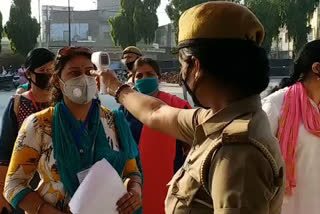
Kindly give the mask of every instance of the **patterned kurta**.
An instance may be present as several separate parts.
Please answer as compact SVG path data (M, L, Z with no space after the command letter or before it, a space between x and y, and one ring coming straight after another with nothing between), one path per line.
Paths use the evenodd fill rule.
M51 138L52 131L51 126L54 109L52 107L32 115L26 119L19 132L15 145L5 184L4 194L7 200L14 206L18 204L28 192L32 192L29 186L29 183L36 171L40 174L41 181L37 189L37 191L44 200L60 210L66 210L70 197L65 190L57 169L56 161L54 157L52 137ZM119 143L115 127L113 113L105 108L101 108L101 121L110 145L114 150L119 151ZM123 176L127 176L132 173L139 173L135 158L127 161Z

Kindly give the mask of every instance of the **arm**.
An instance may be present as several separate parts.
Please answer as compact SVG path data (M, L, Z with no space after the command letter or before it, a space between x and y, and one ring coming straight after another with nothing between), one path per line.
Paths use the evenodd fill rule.
M131 213L137 210L141 207L142 203L142 183L141 174L138 168L137 164L136 159L132 159L127 161L123 175L126 179L125 184L127 188L128 193L125 195L117 202L118 210L120 214L125 213Z
M2 120L2 126L0 134L0 190L3 194L5 179L6 175L14 144L14 142L17 136L18 132L18 128L16 116L14 112L14 98L11 98L8 105L5 110ZM11 211L11 207L10 205L3 196L1 193L0 200L0 212L5 208L10 211Z
M46 204L39 194L30 189L28 184L33 177L37 167L40 156L41 148L41 137L35 127L38 127L34 119L34 114L26 119L22 126L20 130L15 144L6 179L4 191L4 195L14 208L19 207L21 208L29 213L37 213L39 208L39 213L61 213L52 207L48 204Z
M158 99L148 96L143 95L139 93L128 87L122 90L119 97L120 103L124 105L127 110L131 113L139 120L148 127L162 132L181 140L186 141L186 140L179 130L178 116L181 111L189 111L187 110L183 110L171 107L167 105L163 102ZM103 80L105 85L107 86L107 90L110 95L115 96L116 91L122 84L115 76L114 72L109 71L107 72L91 71L91 75L101 76Z
M2 120L2 126L0 134L0 161L2 166L8 166L10 160L14 145L14 143L17 137L18 133L18 124L15 112L14 111L14 98L12 98L9 102L9 103L5 110Z
M271 128L272 133L276 136L277 135L279 120L280 120L280 116L281 106L280 109L275 106L271 101L267 100L263 100L262 103L262 107L266 114L267 114L268 118Z
M273 196L272 191L274 190L273 179L273 173L270 164L259 150L250 145L224 145L213 158L209 176L209 186L214 205L214 214L229 214L233 213L242 214L269 214L269 203Z

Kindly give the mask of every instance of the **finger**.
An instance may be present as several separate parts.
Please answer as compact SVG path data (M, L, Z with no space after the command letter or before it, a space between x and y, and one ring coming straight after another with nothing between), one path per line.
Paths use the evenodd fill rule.
M90 70L90 74L93 76L100 76L102 73L102 71L96 70Z
M127 193L117 202L117 206L120 207L125 203L126 203L126 201L130 199L132 196L131 194Z
M134 197L130 199L129 199L126 204L124 204L121 208L120 206L120 211L125 213L129 212L130 213L134 212L139 206L138 206L141 201L139 197Z
M133 208L134 210L134 205L136 200L133 196L132 198L128 199L125 203L118 207L118 211L126 213L128 212L132 212Z

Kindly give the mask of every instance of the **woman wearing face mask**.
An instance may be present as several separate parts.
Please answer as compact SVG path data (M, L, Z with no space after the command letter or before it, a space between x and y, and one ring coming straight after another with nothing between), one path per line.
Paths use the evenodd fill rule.
M282 214L303 214L301 213L315 214L319 213L320 207L319 201L320 191L318 187L320 178L320 172L318 166L320 159L319 155L320 151L320 65L319 61L320 57L320 39L306 44L297 57L294 64L294 70L289 80L283 81L280 89L263 100L263 108L267 114L274 134L279 139L281 151L286 164L286 199L283 206Z
M123 110L129 123L133 135L136 141L139 145L139 150L141 154L141 158L144 175L143 204L143 213L164 214L164 202L168 189L167 184L170 180L175 172L182 166L188 152L189 148L186 144L170 136L157 131L155 131L145 126L135 118L122 106L120 109ZM188 102L168 93L159 90L160 69L156 61L150 58L140 57L136 61L133 68L133 82L137 90L141 93L155 97L161 100L171 106L183 109L187 109L191 108Z
M52 100L54 106L31 116L24 123L19 133L8 172L4 193L5 197L14 207L18 206L29 213L68 213L68 203L80 184L77 174L88 169L96 162L104 158L110 163L123 179L128 181L127 186L128 193L117 202L119 213L131 213L137 210L141 205L141 193L142 183L140 171L136 159L138 159L138 150L122 113L116 111L112 112L101 106L99 101L95 97L97 90L95 78L90 75L90 70L94 69L91 59L91 52L85 48L75 48L67 47L60 50L56 59L54 73L52 80ZM36 192L32 192L27 186L27 182L35 171L39 172L42 181Z
M54 57L54 54L48 50L43 48L38 48L29 52L25 62L25 66L27 69L26 76L30 83L30 89L20 95L16 95L11 98L2 118L2 126L0 138L0 188L2 193L2 191L6 174L10 160L14 144L20 128L24 120L30 115L48 107L49 105L50 93L48 89L49 81L51 76ZM0 198L0 211L5 207L9 210L11 210L10 206L1 195ZM36 183L32 186L35 188Z

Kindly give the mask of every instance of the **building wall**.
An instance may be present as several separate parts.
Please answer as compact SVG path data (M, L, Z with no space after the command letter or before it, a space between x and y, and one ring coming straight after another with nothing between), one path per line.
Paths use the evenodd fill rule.
M120 11L120 0L97 0L97 8L100 9L107 9L111 11Z

